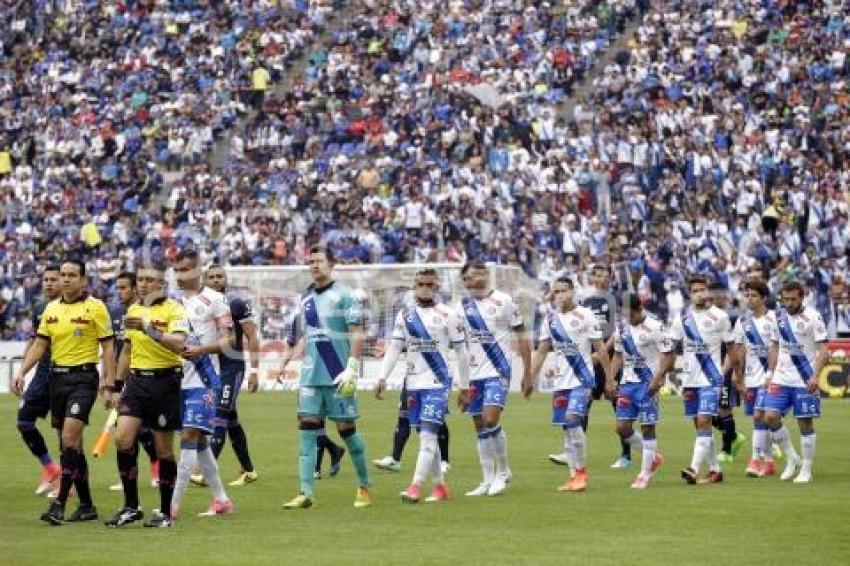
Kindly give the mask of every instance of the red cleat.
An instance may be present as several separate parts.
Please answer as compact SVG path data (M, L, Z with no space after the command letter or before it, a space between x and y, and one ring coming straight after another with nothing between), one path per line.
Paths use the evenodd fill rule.
M449 499L449 492L447 487L445 483L438 485L434 487L431 494L425 501L429 503L443 501Z
M763 476L772 476L776 475L776 467L774 461L765 461L762 466L762 470Z
M410 503L418 503L421 498L421 487L417 484L411 484L407 489L400 493L403 502Z
M50 491L55 487L54 484L59 478L61 474L61 468L54 462L51 463L43 467L41 477L35 493L37 495L42 495Z
M756 459L752 459L749 463L745 471L747 476L756 478L760 477L764 477L764 473L762 463L761 461Z

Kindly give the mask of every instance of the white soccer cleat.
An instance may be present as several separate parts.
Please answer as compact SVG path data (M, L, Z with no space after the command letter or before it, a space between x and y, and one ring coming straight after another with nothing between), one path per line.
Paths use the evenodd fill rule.
M811 471L804 466L796 477L793 481L793 483L798 484L810 483L812 480L812 475Z
M465 494L467 496L471 496L475 497L487 495L491 484L483 483L483 482L474 489L470 491Z
M373 465L382 470L394 472L399 472L401 469L401 464L390 456L385 457L377 460L373 460Z
M496 496L501 494L506 491L507 485L506 476L498 475L490 485L487 491L487 496Z
M569 465L569 461L566 452L564 452L557 454L551 454L547 457L551 462L557 465Z
M799 457L793 457L789 455L787 459L786 467L780 477L781 481L788 481L795 477L798 473L800 469L802 462Z

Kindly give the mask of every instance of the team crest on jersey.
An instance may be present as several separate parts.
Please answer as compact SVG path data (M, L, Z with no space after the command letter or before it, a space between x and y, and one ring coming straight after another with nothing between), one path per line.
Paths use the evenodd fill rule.
M158 417L157 421L160 427L162 427L166 426L167 422L167 420L164 414L160 414Z
M73 415L75 415L79 414L80 410L80 406L78 403L74 403L71 407L69 412Z
M804 328L804 324L801 322L797 322L797 323L795 326L795 330L799 332L803 330Z
M488 314L491 315L495 315L496 313L497 312L495 307L492 307L488 309Z
M201 316L204 314L205 310L203 306L199 305L195 307L195 313L197 316Z
M580 326L580 322L577 320L574 319L570 321L570 328L572 328L574 329L579 327Z

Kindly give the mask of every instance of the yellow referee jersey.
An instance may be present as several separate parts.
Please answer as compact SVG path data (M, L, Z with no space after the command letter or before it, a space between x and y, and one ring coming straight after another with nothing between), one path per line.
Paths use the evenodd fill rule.
M131 343L130 369L151 370L182 366L183 360L178 354L166 348L146 335L143 331L135 330L127 330L125 340ZM148 306L136 303L128 307L126 317L137 317L150 322L153 327L165 333L188 333L188 324L185 310L179 302L171 299L161 299Z
M106 305L98 299L84 294L76 301L68 303L61 298L50 302L44 310L36 334L50 342L51 362L60 366L74 366L91 363L96 364L99 360L99 341L113 339L113 334L110 316Z

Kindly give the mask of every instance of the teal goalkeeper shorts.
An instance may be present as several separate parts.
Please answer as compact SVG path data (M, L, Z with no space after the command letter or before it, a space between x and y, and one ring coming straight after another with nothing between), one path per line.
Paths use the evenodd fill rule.
M336 386L301 386L299 390L298 405L298 417L314 417L320 419L329 419L335 421L350 421L355 420L359 417L358 413L356 396L344 397L337 392Z

